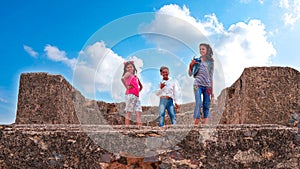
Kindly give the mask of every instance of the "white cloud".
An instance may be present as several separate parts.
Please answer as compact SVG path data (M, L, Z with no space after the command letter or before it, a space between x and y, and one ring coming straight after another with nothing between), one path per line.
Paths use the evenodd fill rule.
M207 36L215 34L220 34L224 33L224 29L223 24L219 22L215 14L214 13L212 14L203 16L207 19L205 22L201 22L201 24L203 24L205 29L208 30L209 30L210 34L207 35Z
M289 0L280 0L279 2L279 6L283 8L289 8Z
M241 3L247 4L251 2L253 0L240 0ZM258 0L259 3L262 4L264 3L264 0Z
M226 86L231 85L241 74L245 67L256 66L266 66L271 64L271 57L277 54L272 43L268 41L267 34L264 24L259 20L250 20L246 23L240 22L233 24L226 30L215 14L205 15L203 20L197 19L191 16L188 8L184 6L181 8L177 5L166 5L157 11L155 19L148 25L144 25L140 28L140 32L151 32L161 35L174 38L191 46L197 49L200 42L206 38L198 39L203 36L210 38L217 36L211 43L215 54L215 82L218 82L216 91L222 90L224 86L218 84L226 81ZM104 42L97 42L89 46L80 52L77 64L74 70L74 84L78 87L83 90L85 95L93 93L96 91L103 92L110 92L115 101L123 101L125 90L120 80L123 73L123 63L125 59L120 56L106 46ZM181 95L183 103L193 101L193 92L191 86L193 79L185 75L176 78L182 91ZM48 45L45 49L47 56L53 60L67 63L69 59L66 57L66 53L52 46ZM150 41L154 43L161 49L178 48L170 39L157 36L144 36ZM144 88L141 94L141 101L146 102L156 97L150 91L152 83L144 83ZM143 66L143 61L137 57L134 56L125 60L135 60L136 67L140 71Z
M88 46L83 50L79 52L79 55L76 63L73 67L73 85L78 89L86 96L94 99L96 92L106 92L110 93L115 101L124 101L125 90L123 85L120 80L123 73L123 68L125 59L115 53L110 49L106 47L105 43L101 41ZM62 62L68 65L70 65L71 60L66 57L66 52L60 50L56 47L49 45L45 46L45 51L49 59L54 60L52 61ZM127 60L133 60L139 74L141 72L143 65L143 61L135 56L133 56L126 59ZM142 101L145 102L148 93L151 87L151 84L146 83L141 94Z
M245 3L246 4L251 2L251 0L240 0L241 3Z
M223 25L219 23L215 15L216 14L206 15L204 21L199 21L190 15L189 9L184 5L181 9L178 5L172 4L164 6L157 11L155 15L155 19L148 25L144 25L140 27L140 33L146 32L149 33L153 33L150 35L145 35L148 41L152 42L156 44L158 48L160 48L172 50L176 50L179 43L187 44L187 46L191 45L196 46L201 41L207 41L206 37L212 35L212 33L222 33Z
M44 50L46 53L49 59L53 60L54 61L64 61L69 59L66 56L66 52L64 51L60 51L57 47L53 46L52 46L48 44L48 45L45 46Z
M268 42L265 30L265 26L258 20L251 20L247 23L241 22L231 25L227 31L222 35L221 39L215 46L215 50L218 57L221 61L223 68L226 80L226 85L230 85L240 76L242 72L245 67L256 66L266 66L271 64L271 56L276 56L276 51L273 46L271 42Z
M44 51L46 52L46 56L51 60L55 61L56 62L62 62L66 64L73 69L77 61L76 59L71 59L67 58L66 53L67 52L59 50L56 46L52 46L48 44L48 45L45 46Z
M0 102L4 103L8 103L9 102L5 99L0 97Z
M150 30L154 32L163 32L163 34L174 36L184 42L192 41L197 43L186 43L190 45L193 44L196 49L199 43L204 39L199 39L199 31L209 38L207 39L214 40L209 42L212 46L215 53L214 57L218 60L220 60L220 67L214 69L219 73L219 75L214 74L219 78L224 78L225 75L226 86L231 85L241 74L245 67L254 66L265 66L270 65L271 61L270 58L277 54L272 43L268 41L264 24L259 20L249 20L248 23L240 22L232 25L226 30L223 26L223 24L219 22L215 14L206 15L204 16L205 20L196 19L191 16L188 8L186 7L181 8L177 5L167 5L159 9L157 13L165 13L180 18L177 20L171 17L165 17L157 15L151 24L144 27L148 32ZM171 43L163 38L157 39L150 38L146 36L147 40L150 40L158 46L162 46L168 48ZM224 77L222 74L224 71Z
M194 100L194 95L192 85L194 80L193 78L188 76L186 70L186 74L182 75L182 74L177 76L176 78L177 82L178 94L179 103L181 102L186 103L195 101Z
M121 76L123 72L116 72L119 71L123 71L123 65L124 59L120 56L113 52L111 49L107 48L104 42L97 42L92 45L88 46L82 51L80 51L79 56L78 62L74 71L74 82L77 87L81 88L86 95L92 94L96 90L100 92L111 91L112 85L112 81L117 78L117 81L120 83Z
M38 52L35 51L30 47L26 45L23 45L24 50L31 56L35 58L38 56Z
M145 104L142 105L149 105L156 106L158 105L156 101L157 101L158 97L155 95L154 95L153 91L150 90L153 84L148 82L148 83L142 81L142 80L141 78L141 82L143 86L143 88L140 94L141 102Z
M279 3L279 7L283 8L286 11L283 16L284 21L285 25L289 25L292 26L297 22L300 20L300 0L280 0Z

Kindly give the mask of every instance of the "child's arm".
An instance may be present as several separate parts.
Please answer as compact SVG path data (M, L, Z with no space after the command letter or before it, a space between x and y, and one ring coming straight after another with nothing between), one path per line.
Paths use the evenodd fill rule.
M121 79L122 82L126 89L127 89L126 83L126 79L130 76L130 73L128 72L126 72Z
M196 65L196 61L194 59L190 62L189 67L188 73L190 77L192 74L192 69L194 65L195 63Z
M179 107L179 105L177 103L177 89L178 87L176 82L174 80L173 83L173 89L174 99L175 105L175 109L178 109Z
M138 78L138 82L140 87L139 89L141 90L139 90L140 92L143 88L142 84Z
M163 83L160 83L160 84L156 90L155 89L155 94L158 96L160 96L162 92L162 88L161 84Z

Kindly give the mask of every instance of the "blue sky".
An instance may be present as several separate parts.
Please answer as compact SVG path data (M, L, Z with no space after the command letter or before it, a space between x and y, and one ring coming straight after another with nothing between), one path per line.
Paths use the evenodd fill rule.
M186 67L191 58L197 54L197 43L208 42L212 45L217 63L217 70L215 82L217 94L223 87L229 86L239 77L245 67L256 66L288 66L300 70L300 61L297 48L300 40L300 0L232 0L228 1L212 0L208 1L204 0L185 1L181 0L166 1L152 0L143 1L137 0L119 1L115 0L105 1L92 0L88 1L72 0L33 0L29 1L11 0L2 0L0 4L0 46L2 54L0 89L0 124L9 124L14 122L16 113L18 88L20 74L26 72L47 72L53 74L61 74L87 97L108 102L122 101L124 89L120 84L119 78L123 71L122 63L126 60L134 60L139 70L139 76L142 80L145 88L141 94L143 104L156 104L157 98L152 94L160 78L158 70L161 65L166 65L170 67L170 76L178 81L180 91L179 95L181 103L193 101L193 97L190 86L193 79L187 76Z

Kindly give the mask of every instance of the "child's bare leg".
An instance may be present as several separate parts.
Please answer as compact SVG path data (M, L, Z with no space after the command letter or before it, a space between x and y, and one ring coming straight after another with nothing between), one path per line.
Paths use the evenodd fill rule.
M136 118L137 124L138 126L142 126L141 117L141 112L136 112Z
M131 113L130 112L126 112L125 121L125 125L130 125L130 115Z
M194 125L198 125L199 121L198 117L197 119L196 117L194 120Z
M208 124L209 119L207 118L203 118L203 122L204 124Z

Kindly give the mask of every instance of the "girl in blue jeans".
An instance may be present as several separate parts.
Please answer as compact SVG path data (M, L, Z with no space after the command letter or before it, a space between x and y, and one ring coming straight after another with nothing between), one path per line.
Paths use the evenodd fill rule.
M189 72L188 72L190 76L193 75L194 77L194 82L193 86L195 97L194 119L194 124L196 125L199 123L201 106L203 110L203 123L207 125L210 114L209 110L210 106L211 98L213 99L214 96L213 91L213 76L214 66L213 53L212 49L209 44L203 43L202 42L199 46L200 55L200 62L196 62L193 58L189 66ZM198 71L193 71L193 70L194 65L198 67ZM202 99L202 95L203 97L203 102Z

